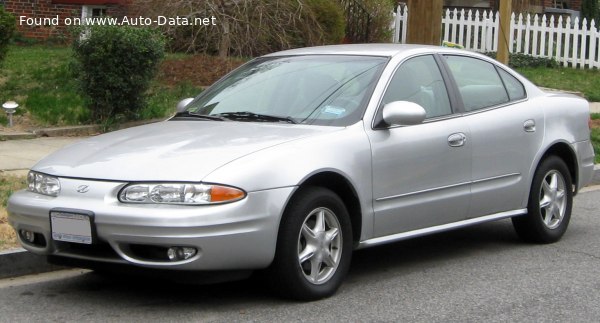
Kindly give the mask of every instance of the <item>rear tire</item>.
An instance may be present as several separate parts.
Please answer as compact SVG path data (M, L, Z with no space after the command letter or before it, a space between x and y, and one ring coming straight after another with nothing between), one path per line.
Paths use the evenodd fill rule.
M300 300L316 300L333 295L342 283L349 269L352 253L352 232L348 212L343 202L335 193L328 189L319 187L308 187L299 189L286 208L280 226L275 259L269 270L268 278L274 290L284 297Z
M570 220L573 196L572 181L570 173L564 161L556 156L551 156L542 161L535 173L530 193L528 204L528 215L512 218L513 225L519 237L526 241L538 243L550 243L555 242L561 239L567 229Z

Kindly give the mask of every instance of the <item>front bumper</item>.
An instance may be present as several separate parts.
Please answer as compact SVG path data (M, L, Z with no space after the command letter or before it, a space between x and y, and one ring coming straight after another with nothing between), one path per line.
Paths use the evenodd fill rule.
M257 269L266 267L273 261L279 224L284 207L294 188L289 187L249 193L245 199L232 203L219 205L193 206L135 204L123 204L118 201L117 194L126 183L96 181L60 178L61 194L57 197L49 197L26 191L20 191L12 195L8 202L9 222L17 231L26 230L33 232L39 237L33 244L17 234L24 248L36 254L67 257L99 262L129 264L152 268L187 270L220 270ZM49 215L51 210L56 208L77 213L93 212L92 229L94 236L94 243L90 245L53 241ZM199 252L190 259L174 261L151 256L172 246L193 247ZM81 184L89 186L90 190L85 193L76 193Z

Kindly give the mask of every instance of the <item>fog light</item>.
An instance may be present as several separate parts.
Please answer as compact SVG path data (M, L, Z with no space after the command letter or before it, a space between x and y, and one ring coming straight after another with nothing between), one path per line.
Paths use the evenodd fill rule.
M167 251L167 256L169 260L173 261L177 261L186 260L191 258L196 255L197 251L195 248L185 247L170 247Z
M35 235L33 232L26 230L21 230L20 233L23 238L27 241L31 243L34 243L35 239Z

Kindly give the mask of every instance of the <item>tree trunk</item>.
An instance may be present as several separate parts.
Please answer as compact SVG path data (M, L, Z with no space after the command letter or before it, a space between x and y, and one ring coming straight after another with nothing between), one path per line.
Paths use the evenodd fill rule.
M219 46L219 57L227 57L229 53L230 43L231 45L230 36L230 28L229 23L228 21L224 19L222 23L223 28L223 32Z
M408 0L407 4L409 12L407 34L407 43L418 44L441 45L441 23L443 11L443 0L437 0L425 1L421 0Z

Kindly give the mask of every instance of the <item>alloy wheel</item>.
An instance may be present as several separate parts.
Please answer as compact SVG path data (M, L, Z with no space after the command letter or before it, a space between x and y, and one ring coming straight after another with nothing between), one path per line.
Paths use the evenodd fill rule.
M565 215L567 203L566 202L566 188L565 181L561 174L555 170L550 170L544 177L540 190L540 197L539 204L542 221L548 229L555 229L560 225Z
M310 282L318 285L323 284L330 280L334 275L339 265L342 254L343 237L339 222L336 215L330 210L323 207L319 207L310 212L305 219L300 231L298 238L298 262L305 278Z

